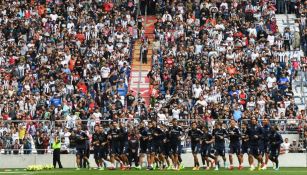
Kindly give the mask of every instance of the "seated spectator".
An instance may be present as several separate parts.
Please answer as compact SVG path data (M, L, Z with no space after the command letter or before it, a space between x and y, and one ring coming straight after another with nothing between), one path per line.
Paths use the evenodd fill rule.
M291 144L289 142L288 138L285 138L284 142L282 143L281 148L285 150L285 153L289 153L290 146Z
M301 149L302 149L300 144L296 142L298 141L294 140L293 141L291 145L290 143L289 152L290 153L297 153L301 151Z

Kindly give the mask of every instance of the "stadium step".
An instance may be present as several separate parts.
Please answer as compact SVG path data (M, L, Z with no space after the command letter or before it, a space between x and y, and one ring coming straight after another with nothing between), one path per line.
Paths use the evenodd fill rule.
M142 41L139 39L135 41L133 49L133 59L131 69L131 76L129 85L129 89L132 90L134 95L137 95L137 92L141 93L142 98L146 100L145 101L146 105L148 105L150 96L149 97L150 85L149 80L147 76L148 72L151 70L152 62L152 45L154 38L154 31L155 27L154 25L156 21L156 17L152 16L148 16L146 17L145 26L145 35L148 39L150 44L149 43L147 58L147 64L144 64L140 62L140 54Z

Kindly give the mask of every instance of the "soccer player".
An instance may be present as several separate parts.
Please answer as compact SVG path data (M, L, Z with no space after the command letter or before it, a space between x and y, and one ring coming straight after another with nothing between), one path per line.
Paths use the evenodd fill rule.
M148 135L148 149L147 147L148 153L148 165L147 170L153 170L153 165L155 161L156 146L155 139L156 136L154 135L155 133L155 129L152 121L149 121L148 124L147 137Z
M77 126L76 137L76 156L77 170L80 170L81 166L80 160L82 159L87 163L88 167L89 168L90 168L90 164L87 156L86 155L86 141L89 139L86 133L82 130L81 125L79 125Z
M199 170L200 167L199 162L197 156L198 152L199 154L200 145L200 141L203 134L203 133L199 128L198 130L196 122L193 122L191 126L191 128L188 132L188 136L190 137L191 141L191 147L194 160L194 166L193 170Z
M233 154L236 154L239 162L239 166L238 168L239 170L242 169L242 157L240 155L240 149L241 145L240 144L241 132L237 125L236 121L233 119L231 119L230 122L230 127L228 128L228 132L230 141L229 148L229 159L230 165L229 169L232 170L233 170Z
M250 169L252 172L255 168L254 163L254 158L258 160L258 170L260 170L263 161L262 156L260 153L259 144L260 140L263 139L263 131L262 127L258 125L258 123L257 118L253 116L251 119L251 124L248 131L250 133L248 134L249 140L249 159Z
M267 117L265 117L262 123L263 127L263 139L261 139L260 144L260 151L262 156L265 156L264 164L263 164L261 169L264 170L268 169L267 168L267 164L269 159L269 136L271 128L269 118Z
M209 131L207 127L203 127L202 129L203 133L201 140L201 154L203 162L203 164L207 164L206 170L209 170L210 168L209 162L210 163L209 157L211 157L211 152L212 144L214 141L213 137L211 133L209 133ZM216 159L213 156L214 160Z
M224 167L227 168L225 153L225 139L227 136L228 135L226 129L222 128L222 122L217 122L214 129L213 130L213 135L212 133L215 143L215 147L214 145L215 151L215 170L218 170L219 168L218 157L221 156L224 162Z
M241 139L242 141L241 146L240 155L242 162L241 162L243 165L243 160L245 160L243 158L244 154L249 154L249 138L248 133L249 135L248 128L248 124L245 122L243 122L241 126ZM240 168L243 169L243 166L242 164Z
M279 162L278 158L279 156L280 146L283 142L282 136L277 132L278 130L278 129L277 125L273 126L272 125L269 135L269 141L270 149L270 153L269 157L272 162L275 163L275 167L272 168L279 171Z
M139 162L138 158L139 159L138 155L139 147L139 140L138 138L135 130L132 130L130 134L130 136L128 142L128 158L130 167L131 169L132 163L132 159L135 163L136 168L137 167L139 166Z
M99 125L96 125L94 129L95 131L92 136L92 143L94 154L94 158L96 163L99 170L103 170L102 163L102 157L101 152L102 146L101 144L103 140L101 131L100 130Z
M139 131L140 145L140 150L139 163L137 167L136 165L136 169L139 169L140 170L142 166L143 160L145 156L146 153L147 155L148 141L148 132L147 134L148 128L147 129L143 120L140 124L140 127L138 133ZM148 154L147 159L148 159L147 162L149 162L149 157L150 157Z
M183 132L182 128L178 126L177 119L174 118L172 121L172 126L170 128L168 133L170 141L171 146L172 158L173 162L174 170L180 170L180 164L178 159L179 151L179 147L181 143L181 139Z
M125 170L128 167L129 163L127 155L128 151L128 130L124 123L122 122L120 122L120 154L121 152L120 157L121 161L122 159L121 170Z
M113 122L110 129L108 133L108 138L111 144L110 147L110 160L111 164L110 169L115 169L115 160L119 162L121 162L120 163L122 167L122 162L119 156L121 152L120 148L121 148L120 140L120 136L121 132L116 121L113 121Z

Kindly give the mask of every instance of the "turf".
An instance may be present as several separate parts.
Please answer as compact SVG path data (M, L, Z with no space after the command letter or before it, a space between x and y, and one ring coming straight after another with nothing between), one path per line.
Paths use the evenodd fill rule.
M19 175L23 174L34 175L53 175L51 174L58 175L58 174L65 175L204 175L202 174L209 175L264 175L303 175L307 174L307 168L282 168L278 171L270 169L263 171L249 171L247 168L241 171L235 170L231 171L223 169L216 171L212 170L208 171L204 170L197 171L193 171L189 168L179 171L162 171L158 170L154 171L139 170L141 171L133 170L128 171L112 170L105 170L103 171L82 169L78 171L74 169L58 169L42 171L26 171L18 169L19 170L7 170L1 169L0 174L13 175Z

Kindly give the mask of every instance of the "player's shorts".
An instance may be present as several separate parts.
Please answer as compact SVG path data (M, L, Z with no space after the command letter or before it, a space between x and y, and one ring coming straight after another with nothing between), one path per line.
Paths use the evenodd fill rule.
M121 146L120 142L111 142L111 148L110 153L113 154L117 155L121 154Z
M198 154L200 151L200 143L199 142L193 143L192 141L191 145L191 149L193 154Z
M106 159L107 159L109 153L108 148L104 146L104 148L103 146L100 150L100 154L101 158Z
M239 155L241 152L241 148L240 150L241 146L240 143L236 143L234 144L230 144L229 147L229 154L235 154Z
M271 147L269 151L270 158L271 157L278 157L280 153L280 148L273 148Z
M86 148L76 148L76 154L77 156L81 156L82 157L86 155Z
M217 146L219 147L215 147L215 155L218 156L225 156L225 147Z
M148 142L140 142L140 153L142 154L146 154L147 152L148 146Z
M128 142L123 142L125 143L121 143L120 146L120 153L123 154L127 154L128 152Z
M261 156L262 155L266 154L264 153L269 153L270 151L268 143L263 143L265 144L261 144L259 147Z
M245 144L242 144L241 147L240 153L243 154L249 154L249 146Z
M94 147L93 152L94 154L94 158L95 160L103 158L102 157L101 152L101 148L99 147Z
M168 141L167 143L163 143L164 149L164 155L170 157L171 155L171 149L170 151L171 147L170 149L170 144Z
M171 145L171 153L174 154L179 154L180 152L180 147L181 143L179 142L175 142L173 141L169 143L171 143L170 147Z
M204 145L206 146L202 146L201 151L202 156L205 156L206 157L210 155L212 150L211 145Z
M156 145L156 150L157 152L155 153L160 154L165 154L165 147L163 142L158 142Z
M152 141L150 141L149 143L148 141L147 149L147 153L152 154L152 153L156 153L157 152L156 148L156 144Z
M249 150L249 154L253 155L254 157L258 157L260 155L260 151L259 146L250 146Z

